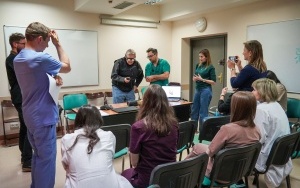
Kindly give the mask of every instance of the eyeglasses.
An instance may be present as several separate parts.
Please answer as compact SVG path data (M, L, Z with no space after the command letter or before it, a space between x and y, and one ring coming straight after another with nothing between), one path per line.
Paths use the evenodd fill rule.
M25 45L27 43L23 42L25 43L16 42L19 44Z
M126 58L126 60L129 60L134 61L136 59L134 58Z
M148 55L147 57L148 59L153 57L155 54L151 55Z

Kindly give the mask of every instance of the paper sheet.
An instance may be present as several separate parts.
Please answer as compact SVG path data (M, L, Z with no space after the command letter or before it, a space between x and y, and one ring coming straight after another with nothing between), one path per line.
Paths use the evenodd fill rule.
M103 116L108 116L109 114L101 110L99 110L102 117Z
M59 93L61 86L57 86L56 84L56 80L51 76L48 74L47 74L49 81L49 92L51 96L56 104L57 106L58 102L58 99Z

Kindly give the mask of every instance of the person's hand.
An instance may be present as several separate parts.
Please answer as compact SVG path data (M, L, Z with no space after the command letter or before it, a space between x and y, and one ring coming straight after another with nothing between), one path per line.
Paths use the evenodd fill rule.
M56 85L59 86L63 85L63 80L59 75L55 75L57 76L54 76L54 78L56 81Z
M230 69L235 68L235 63L236 62L229 60L227 62L227 67Z
M50 33L50 35L52 42L55 46L59 45L59 39L57 34L55 30L52 30Z
M198 74L197 76L196 73L193 77L193 81L202 81L204 79Z
M153 76L147 76L146 79L147 82L152 82L153 78Z
M138 91L137 90L137 86L134 86L133 89L134 92Z
M221 95L224 95L225 96L228 90L227 86L226 88L225 86L222 90Z
M124 80L125 83L129 83L130 81L130 77L125 77Z

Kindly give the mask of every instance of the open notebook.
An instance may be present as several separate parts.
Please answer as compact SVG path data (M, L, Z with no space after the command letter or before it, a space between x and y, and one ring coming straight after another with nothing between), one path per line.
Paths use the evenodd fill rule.
M162 87L164 90L167 96L169 101L171 102L175 102L180 100L181 98L181 86L162 86Z

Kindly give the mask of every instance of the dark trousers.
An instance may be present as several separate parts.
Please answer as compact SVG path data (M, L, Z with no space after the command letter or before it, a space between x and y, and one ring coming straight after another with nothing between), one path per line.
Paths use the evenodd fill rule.
M29 142L27 135L27 128L24 121L23 116L22 108L22 104L15 104L15 107L18 112L19 119L20 123L19 140L19 148L21 152L21 158L22 162L24 162L28 161L32 159L32 148Z

